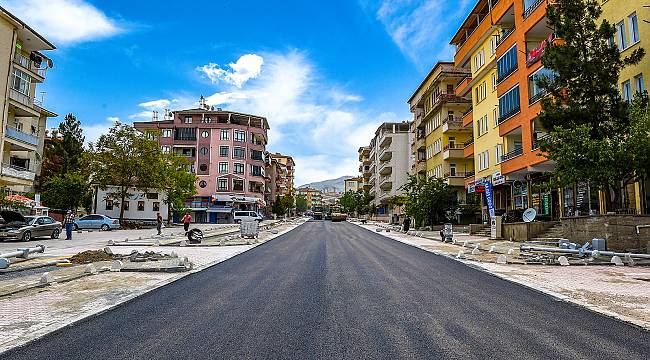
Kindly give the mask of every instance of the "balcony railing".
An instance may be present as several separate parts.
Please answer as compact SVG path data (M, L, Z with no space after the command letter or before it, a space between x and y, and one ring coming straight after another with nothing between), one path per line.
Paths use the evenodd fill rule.
M444 178L465 178L467 173L465 172L459 172L455 171L457 172L448 172L444 173Z
M520 112L520 107L517 107L504 114L501 114L501 116L499 118L498 124L500 124L504 122L519 112Z
M535 150L539 149L540 145L540 143L548 139L550 136L549 134L545 134L545 135L533 140L531 150Z
M443 118L442 123L444 124L442 125L447 124L451 126L457 126L462 127L462 118L456 117L445 117L447 118Z
M21 179L32 181L35 179L35 173L31 170L26 168L13 165L3 164L2 165L2 173L3 175Z
M474 139L473 137L471 138L465 142L463 143L464 147L468 147L474 144Z
M47 66L43 68L38 66L32 61L27 57L22 54L17 52L14 56L14 62L31 71L39 76L44 78L47 70Z
M544 97L547 93L547 91L542 90L540 91L529 98L529 105L531 105L539 100Z
M31 109L34 109L35 103L36 105L35 99L31 97L16 90L10 87L9 98L14 100L18 102Z
M533 11L543 3L546 1L544 0L537 0L527 8L526 8L522 14L522 17L525 19L532 14Z
M6 126L6 130L5 133L7 137L26 143L34 146L38 146L39 142L39 137L24 132L10 126Z
M475 171L469 171L465 173L465 178L467 178L465 179L470 178L475 176Z
M515 27L513 25L512 27L504 29L502 31L497 42L496 43L496 47L497 47L501 44L515 31Z
M501 161L504 162L514 158L522 155L523 153L523 148L521 147L517 148L514 149L514 150L507 153L501 156Z
M443 147L443 151L450 150L463 150L465 146L464 144L448 144Z

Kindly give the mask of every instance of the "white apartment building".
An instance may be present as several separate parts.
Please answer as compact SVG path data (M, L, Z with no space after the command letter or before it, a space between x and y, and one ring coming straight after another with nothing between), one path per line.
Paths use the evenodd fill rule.
M169 214L169 207L165 201L165 194L153 191L145 192L135 189L129 189L130 196L125 199L124 206L124 220L136 222L146 221L151 222L155 221L158 213L160 213L165 221L171 218L171 214ZM118 187L110 187L104 190L97 187L93 190L93 201L92 212L96 214L106 215L112 218L119 218L120 214L120 199L111 195L118 191Z

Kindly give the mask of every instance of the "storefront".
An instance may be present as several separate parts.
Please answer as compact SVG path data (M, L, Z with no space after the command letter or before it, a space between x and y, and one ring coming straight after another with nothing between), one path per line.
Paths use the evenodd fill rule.
M197 223L212 223L217 224L233 222L233 212L239 210L261 211L265 206L265 202L261 199L256 197L250 197L238 195L216 194L209 197L195 197L191 202L186 204L187 208L192 211L193 221Z

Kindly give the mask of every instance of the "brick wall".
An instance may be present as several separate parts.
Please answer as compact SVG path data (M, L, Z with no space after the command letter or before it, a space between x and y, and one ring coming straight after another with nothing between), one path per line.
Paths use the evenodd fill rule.
M573 242L582 243L590 241L594 238L602 238L606 239L607 245L607 250L625 252L634 252L649 253L648 245L650 242L650 228L641 228L639 234L636 233L636 225L650 225L650 216L636 215L603 215L596 216L565 218L561 219L564 237L569 239Z

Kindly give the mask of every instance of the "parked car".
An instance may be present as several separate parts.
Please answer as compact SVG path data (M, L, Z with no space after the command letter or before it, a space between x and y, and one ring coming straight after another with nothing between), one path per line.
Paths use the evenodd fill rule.
M98 214L90 214L80 218L75 221L73 226L74 230L87 229L99 229L103 231L106 231L120 228L120 224L118 219L114 219L104 215Z
M0 211L0 239L5 240L16 240L29 241L34 238L41 237L48 237L55 239L59 237L62 228L62 224L48 216L29 216L25 217L19 213L14 211Z
M233 216L235 223L239 223L243 221L256 221L261 222L263 219L262 215L254 211L235 211Z

